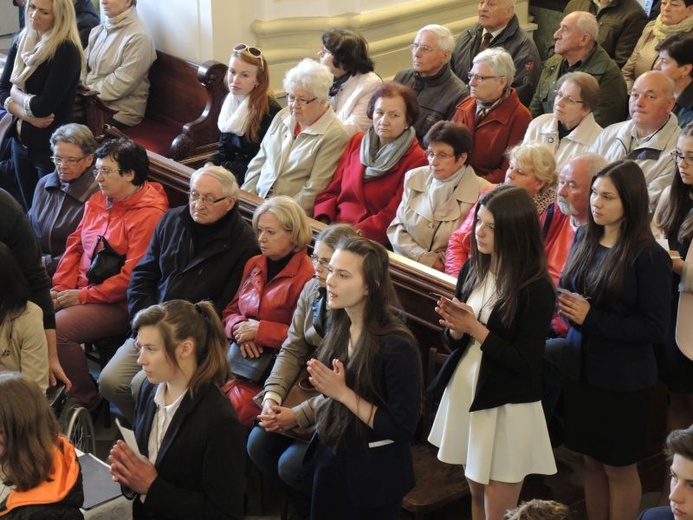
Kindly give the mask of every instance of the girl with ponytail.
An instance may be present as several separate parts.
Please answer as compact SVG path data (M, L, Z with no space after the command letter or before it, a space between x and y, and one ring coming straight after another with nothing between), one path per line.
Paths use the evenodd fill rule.
M243 518L243 502L244 432L230 403L218 388L226 382L228 369L225 357L226 340L223 328L212 304L206 301L195 304L182 300L172 300L137 312L132 327L137 336L138 361L147 376L138 396L134 425L134 430L141 455L137 455L122 441L118 441L111 451L109 458L114 479L137 495L133 503L133 518L159 519L176 517L214 519L218 518L237 519Z

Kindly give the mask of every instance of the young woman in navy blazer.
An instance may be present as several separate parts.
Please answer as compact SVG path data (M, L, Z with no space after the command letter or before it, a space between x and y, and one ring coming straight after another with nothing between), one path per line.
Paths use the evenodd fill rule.
M665 337L671 305L672 263L667 252L654 241L649 225L647 186L641 168L631 160L613 162L597 173L592 182L589 223L577 233L560 282L558 310L571 323L563 353L562 371L568 377L564 389L565 445L585 457L585 497L588 517L615 520L635 518L640 504L641 488L636 463L647 454L648 432L652 392L657 380L657 367L653 345L661 343Z
M133 322L133 329L137 335L136 345L140 352L138 360L147 377L140 390L135 415L134 430L139 450L143 456L138 456L122 441L118 441L110 453L111 471L115 480L137 494L133 503L133 519L218 519L243 519L244 464L244 432L230 403L218 387L226 382L228 370L225 357L226 339L221 323L211 302L192 303L181 300L172 300L138 312Z
M331 310L328 332L314 359L307 363L314 387L329 399L317 410L317 436L307 455L315 449L316 465L312 503L312 520L389 520L399 519L402 498L415 484L410 444L420 416L421 369L418 350L411 332L405 327L396 310L398 300L389 276L387 251L379 244L363 238L351 238L339 242L330 261L327 282L328 304Z

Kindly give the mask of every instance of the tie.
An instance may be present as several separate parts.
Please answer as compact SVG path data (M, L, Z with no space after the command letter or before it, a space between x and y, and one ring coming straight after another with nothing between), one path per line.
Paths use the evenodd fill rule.
M483 36L479 49L479 53L480 52L488 48L493 36L490 32L486 32Z

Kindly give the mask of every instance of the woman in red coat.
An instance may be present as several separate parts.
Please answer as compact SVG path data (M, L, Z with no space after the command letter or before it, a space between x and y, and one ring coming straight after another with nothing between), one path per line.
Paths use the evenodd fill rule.
M306 249L312 238L312 231L305 212L290 196L276 196L264 201L255 211L252 224L262 253L249 259L246 263L241 283L233 299L223 311L223 321L227 337L237 344L243 357L258 358L266 348L278 350L287 336L298 298L306 282L314 276L314 269ZM258 381L244 386L251 390L257 382L257 392L243 392L243 404L237 398L242 393L230 394L230 398L242 422L248 427L252 421L244 412L252 396L261 390L264 381Z
M394 217L402 197L404 175L410 170L427 164L426 156L419 144L412 123L416 121L420 110L415 93L409 88L395 82L385 82L375 90L370 100L367 113L374 123L366 133L360 132L352 137L339 162L332 181L323 193L317 197L314 212L315 219L327 223L340 222L352 224L366 237L385 245L389 244L386 233L387 228Z
M473 61L473 66L468 75L470 95L458 105L453 121L468 126L473 136L473 145L469 157L469 163L477 174L494 184L503 182L508 165L508 160L505 154L506 149L522 142L525 133L532 117L529 111L520 101L514 88L510 87L516 71L512 58L505 50L498 48L489 48L477 55Z

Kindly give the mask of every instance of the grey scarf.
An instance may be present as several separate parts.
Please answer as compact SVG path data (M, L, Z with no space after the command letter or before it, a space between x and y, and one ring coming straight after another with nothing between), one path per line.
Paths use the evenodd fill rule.
M364 179L378 178L389 172L400 160L410 147L416 136L415 129L411 126L389 144L379 148L379 139L372 125L364 135L361 145L360 152L360 161L365 166L364 175Z

